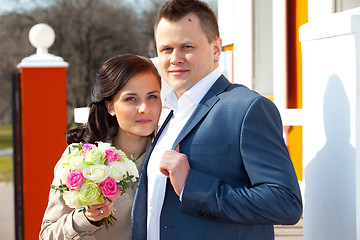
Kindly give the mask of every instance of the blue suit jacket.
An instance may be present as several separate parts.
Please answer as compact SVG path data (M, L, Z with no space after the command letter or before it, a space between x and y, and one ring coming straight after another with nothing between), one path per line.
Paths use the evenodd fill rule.
M181 203L168 180L160 222L160 231L161 239L182 240L217 239L238 239L249 240L274 239L273 224L295 224L299 219L302 213L302 206L301 195L296 175L283 138L282 124L278 110L270 100L243 86L229 83L225 77L221 76L215 83L201 101L173 144L173 149L180 143L180 152L187 155L191 169L185 184ZM157 138L156 138L145 162L140 179L133 207L132 228L134 240L146 239L147 197L147 162ZM166 125L171 116L170 115L162 126ZM161 128L158 135L162 134Z

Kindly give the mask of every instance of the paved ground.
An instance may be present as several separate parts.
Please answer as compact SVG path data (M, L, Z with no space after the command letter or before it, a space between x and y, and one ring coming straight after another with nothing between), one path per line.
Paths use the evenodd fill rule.
M13 154L13 149L11 148L7 148L3 149L0 149L0 157L3 156L9 156Z
M15 222L14 199L14 186L12 182L0 182L0 204L1 208L0 221L0 239L9 240L15 240ZM13 154L13 148L7 148L5 149L0 149L0 156L8 156Z
M301 218L299 222L295 225L287 226L283 225L279 225L275 226L275 240L302 240L303 238L303 218Z
M15 230L14 225L15 221L14 216L14 188L13 183L10 183L0 182L0 204L2 213L0 215L0 239L9 240L14 240L15 238Z

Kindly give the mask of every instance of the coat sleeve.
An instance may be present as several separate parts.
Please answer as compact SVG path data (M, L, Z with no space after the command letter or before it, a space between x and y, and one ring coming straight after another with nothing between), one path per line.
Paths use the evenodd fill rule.
M181 212L188 214L203 217L215 221L245 224L295 224L302 215L302 204L301 195L295 171L282 135L282 125L280 115L274 104L266 98L258 97L250 106L245 115L241 128L239 152L244 165L244 171L240 171L239 174L246 174L250 182L245 186L237 188L223 182L220 178L191 169L184 187L181 206Z
M83 213L75 209L71 208L66 205L64 200L61 194L57 190L57 192L50 190L48 204L44 214L39 235L39 240L51 239L55 239L59 240L64 239L81 239L85 236L89 236L102 227L97 227L91 224L87 219ZM57 164L54 169L54 177L53 184L58 184L59 180L57 179L63 159L65 156L68 149L66 149L62 157Z

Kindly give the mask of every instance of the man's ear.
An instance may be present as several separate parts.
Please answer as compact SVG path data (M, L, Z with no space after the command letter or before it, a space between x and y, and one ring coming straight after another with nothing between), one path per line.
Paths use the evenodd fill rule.
M222 39L219 37L218 37L214 39L214 62L215 60L217 61L221 53L222 49Z
M115 116L115 112L113 103L111 101L105 100L105 105L108 112L111 116Z

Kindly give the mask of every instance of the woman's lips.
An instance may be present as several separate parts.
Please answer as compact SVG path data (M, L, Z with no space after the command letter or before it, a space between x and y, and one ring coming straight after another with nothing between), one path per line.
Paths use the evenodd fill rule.
M140 119L135 122L137 122L143 124L147 124L151 122L153 120L149 119Z

